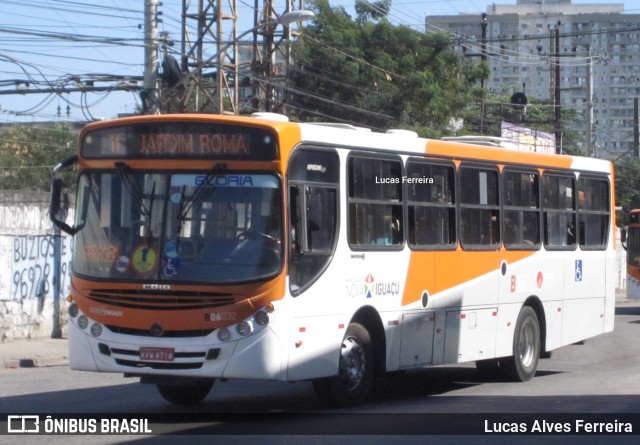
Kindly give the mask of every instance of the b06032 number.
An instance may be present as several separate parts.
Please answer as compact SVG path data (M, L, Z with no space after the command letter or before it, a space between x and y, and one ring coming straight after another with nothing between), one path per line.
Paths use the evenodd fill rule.
M205 314L205 321L235 321L237 318L237 313L235 312L220 312L216 313L213 313Z

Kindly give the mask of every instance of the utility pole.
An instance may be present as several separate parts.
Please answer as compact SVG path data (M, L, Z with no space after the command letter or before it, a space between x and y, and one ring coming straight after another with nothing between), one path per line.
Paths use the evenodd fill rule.
M299 10L304 9L304 0L285 0L286 4L283 13L277 14L276 0L254 0L255 6L253 40L253 53L251 66L252 84L252 111L283 112L285 94L283 87L289 74L289 69L291 30L288 24L278 25L276 18L280 15L288 13L296 9L296 2ZM278 26L283 26L283 30L276 32Z
M236 28L237 18L237 0L198 0L196 12L192 10L194 1L183 0L182 5L183 24L181 50L182 48L182 60L181 64L182 74L187 80L180 84L181 91L178 99L180 111L223 113L236 113L238 101L238 45ZM194 35L189 34L192 29L196 30ZM206 57L207 52L214 55Z
M592 69L593 59L591 55L590 45L587 45L587 50L588 62L586 79L587 87L587 92L586 103L587 107L586 120L586 148L587 150L585 154L589 156L596 157L596 149L594 145L593 122L594 113L593 98L593 88Z
M304 0L287 0L285 11L277 13L276 0L255 0L254 26L243 32L237 33L236 23L238 18L235 0L198 0L198 12L190 12L191 2L183 0L183 20L181 82L168 93L175 95L178 91L181 111L188 111L239 114L250 111L282 111L283 86L287 75L286 68L289 55L290 17L283 19L284 14L294 11L293 3L299 3L299 9L303 10ZM242 103L241 98L251 88L251 103ZM253 36L253 45L243 45L242 38ZM190 29L198 29L195 37L188 34ZM310 20L308 16L295 21ZM275 31L284 26L284 32ZM207 51L214 54L206 58ZM241 70L243 64L249 68Z
M275 24L259 27L260 24L272 23L275 21L276 13L272 0L263 0L263 4L261 9L259 4L260 0L255 0L254 17L255 28L253 34L253 53L251 66L252 80L252 109L259 111L273 111L272 104L275 95L272 80L275 68L275 54L274 50L275 40Z
M158 0L145 0L145 21L144 25L145 37L145 55L144 76L142 97L144 114L156 114L160 112L158 87L158 49L159 45L157 24L158 10Z
M562 152L561 140L562 136L561 125L561 107L560 84L560 54L559 29L562 22L558 21L556 26L552 33L553 48L551 57L553 66L552 75L554 77L553 88L554 121L554 132L556 148L556 154L561 154Z
M487 29L488 25L487 20L487 14L482 12L481 19L482 17L481 26L481 59L482 63L485 63L487 58L486 49ZM482 95L481 108L481 118L480 133L484 135L484 124L486 96L484 76L481 80L481 91Z
M633 135L634 139L633 146L633 153L634 158L640 157L640 135L639 112L639 100L637 96L634 100L634 122Z

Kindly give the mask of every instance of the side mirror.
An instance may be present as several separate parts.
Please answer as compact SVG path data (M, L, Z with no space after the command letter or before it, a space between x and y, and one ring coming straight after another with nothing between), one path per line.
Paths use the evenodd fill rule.
M62 195L62 189L63 183L60 177L60 173L65 169L77 162L77 156L71 156L56 166L54 168L52 172L53 176L52 181L49 208L49 215L50 219L54 225L63 231L71 235L73 235L79 231L82 227L72 227L67 224L60 218L62 207L61 203L63 202Z

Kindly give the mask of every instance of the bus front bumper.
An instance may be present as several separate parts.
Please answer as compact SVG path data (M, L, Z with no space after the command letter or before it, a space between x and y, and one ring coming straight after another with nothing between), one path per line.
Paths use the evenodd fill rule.
M108 372L139 375L171 375L183 377L286 380L285 365L282 343L272 329L266 327L245 337L224 342L219 341L215 332L205 337L193 338L162 338L127 335L105 332L99 338L80 328L72 319L69 324L69 356L71 369L99 372Z

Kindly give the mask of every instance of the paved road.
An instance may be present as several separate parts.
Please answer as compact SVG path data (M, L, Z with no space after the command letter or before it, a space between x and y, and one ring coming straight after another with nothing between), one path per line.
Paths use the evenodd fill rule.
M568 346L556 351L551 359L541 361L537 376L529 383L508 383L488 380L479 374L472 365L444 366L385 377L377 381L370 401L354 409L327 411L317 403L309 383L301 382L293 384L252 381L217 382L208 398L198 406L185 408L166 404L153 387L139 384L116 375L76 372L62 366L7 369L0 369L0 412L12 414L39 413L95 413L96 417L113 413L128 413L133 417L148 417L174 420L155 427L157 433L208 434L188 436L191 443L244 443L252 438L237 435L271 434L260 438L260 442L273 443L401 443L513 443L513 437L489 435L453 437L458 428L477 428L482 419L500 422L543 420L563 424L566 413L595 414L595 418L640 417L640 303L618 305L614 332L588 340L585 344ZM126 440L136 443L157 443L162 439L174 444L178 437L131 437L99 436L74 436L64 443L121 443ZM541 436L522 435L517 438L519 444L540 443L541 439L567 443L574 442L570 436ZM579 444L602 443L603 438L591 434L580 437ZM405 432L443 431L447 436L408 436ZM615 444L637 442L637 437L615 436ZM55 443L63 436L47 436L47 443ZM538 413L514 417L523 413Z

